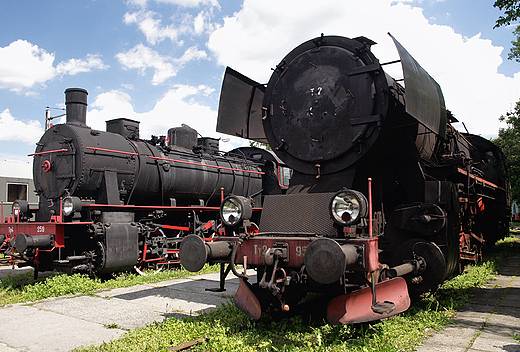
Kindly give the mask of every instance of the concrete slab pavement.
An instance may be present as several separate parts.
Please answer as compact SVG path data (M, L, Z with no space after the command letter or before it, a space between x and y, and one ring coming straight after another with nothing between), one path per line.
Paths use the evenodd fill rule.
M520 352L520 341L514 339L515 333L520 339L520 276L520 254L507 258L500 267L499 274L496 279L486 284L484 288L478 289L468 303L456 312L457 316L452 323L440 332L425 340L415 351L420 352L439 352L443 351L460 352Z
M170 317L199 314L230 300L238 286L238 279L231 275L226 281L226 292L208 292L205 288L215 288L219 286L219 273L202 275L181 279L98 292L95 296L58 297L27 304L17 304L0 308L3 319L0 320L0 352L68 351L83 345L98 344L119 338L128 330ZM513 337L520 334L520 254L505 260L496 279L477 291L472 299L458 311L454 323L425 341L417 348L418 352L450 351L455 352L520 352L520 343ZM0 278L7 272L13 274L26 269L0 268Z
M219 286L219 273L194 276L184 279L173 280L100 292L93 296L70 296L51 298L34 303L9 305L0 309L3 319L0 319L0 352L54 352L68 351L83 345L98 344L119 338L129 329L134 329L166 318L200 314L230 300L238 287L238 279L231 275L226 281L226 292L205 291L206 288L215 288ZM12 274L12 268L6 269Z

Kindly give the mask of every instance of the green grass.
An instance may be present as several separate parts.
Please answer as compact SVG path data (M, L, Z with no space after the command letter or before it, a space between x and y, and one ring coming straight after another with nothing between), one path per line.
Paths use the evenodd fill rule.
M170 319L130 331L117 340L97 346L91 346L79 351L166 351L176 345L204 337L209 340L192 347L191 351L355 351L363 352L374 351L388 352L392 351L410 351L423 339L451 321L457 308L468 300L474 288L480 287L490 279L503 258L520 252L520 242L513 238L508 238L497 243L491 252L487 252L483 264L467 267L464 273L446 282L434 293L413 304L408 311L383 321L369 324L333 326L322 321L312 320L303 316L275 320L267 315L256 321L251 320L230 303L204 315L179 319ZM92 279L84 275L65 275L56 273L52 276L34 282L32 273L10 276L0 282L0 305L40 300L45 298L70 294L94 294L99 290L163 281L193 275L185 270L166 270L155 275L145 276L127 273L119 274L109 280ZM218 266L206 266L201 273L218 271ZM119 328L115 323L106 328Z
M192 347L191 351L342 351L377 352L411 351L419 342L451 321L457 308L468 300L474 288L483 286L492 276L503 258L520 251L520 242L512 237L497 243L492 252L487 254L483 263L477 266L468 266L462 274L446 282L434 293L413 304L408 311L383 321L367 324L333 326L322 321L314 321L300 316L275 321L270 317L263 317L258 321L251 320L230 303L204 315L182 319L170 319L128 332L120 339L97 346L92 346L80 351L167 351L173 346L206 336L209 340Z
M116 275L111 279L105 280L94 278L81 274L68 275L61 273L56 273L46 278L39 279L35 281L32 272L18 275L9 275L0 282L0 306L8 304L19 303L39 300L51 297L56 297L64 295L83 294L92 294L99 290L104 290L113 288L134 286L140 284L152 283L174 279L183 278L194 274L183 269L176 269L174 270L164 270L153 275L144 276L133 273L120 273ZM199 274L218 271L219 267L206 265Z

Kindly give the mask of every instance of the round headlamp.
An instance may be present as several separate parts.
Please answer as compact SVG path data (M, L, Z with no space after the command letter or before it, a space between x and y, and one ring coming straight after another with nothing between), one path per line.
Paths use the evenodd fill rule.
M338 224L344 226L351 225L357 223L361 218L366 217L367 213L368 203L366 197L360 192L352 190L342 190L335 194L331 202L331 211L334 221Z
M76 212L80 212L82 208L82 204L80 199L77 197L66 196L68 197L63 198L62 203L63 216L69 216L75 213Z
M220 210L221 219L226 226L235 226L239 224L242 220L249 220L252 215L252 209L251 200L248 198L240 196L229 196L225 198L221 205Z
M29 215L29 203L25 200L15 200L12 205L12 213L13 217L17 218L24 219Z

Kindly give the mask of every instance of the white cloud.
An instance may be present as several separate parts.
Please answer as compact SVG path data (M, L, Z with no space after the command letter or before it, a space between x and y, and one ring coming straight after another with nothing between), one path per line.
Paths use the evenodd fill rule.
M67 61L63 61L58 64L56 68L57 73L61 75L69 74L70 75L74 75L78 73L87 72L91 71L93 69L106 69L110 66L104 64L98 55L88 54L85 60L79 59L70 59Z
M159 3L166 3L174 5L179 5L183 7L197 7L201 5L208 5L220 8L218 0L155 0ZM127 3L129 4L136 5L142 7L146 7L148 0L128 0Z
M147 3L147 0L128 0L127 3L127 4L134 5L142 7L145 7Z
M117 54L116 57L125 69L138 69L141 75L145 75L148 68L153 68L155 71L152 81L153 85L161 84L169 78L175 76L180 68L184 67L185 64L192 60L207 59L207 54L203 51L198 50L196 47L191 47L187 49L181 58L176 59L161 55L157 52L147 47L142 44L138 44L127 52Z
M0 88L9 89L18 93L24 92L27 96L35 93L27 90L39 84L43 85L57 75L74 75L81 72L88 72L94 69L105 69L109 67L104 65L99 56L90 54L84 59L72 59L58 63L56 67L52 66L56 56L25 40L17 40L6 47L0 48Z
M447 106L460 121L464 121L470 132L489 137L497 134L499 127L505 124L498 122L498 117L510 109L513 102L519 100L520 94L520 72L512 78L496 73L502 61L500 57L503 48L495 46L488 40L481 38L477 32L471 39L456 33L450 27L431 24L424 16L421 8L412 6L408 1L377 0L355 1L322 0L319 7L314 1L291 0L266 0L262 1L244 0L242 9L230 17L225 17L223 25L212 33L207 45L221 65L230 66L251 78L263 83L267 83L272 69L296 46L321 34L351 37L365 36L379 43L371 48L382 63L398 59L394 44L386 32L391 32L440 85L443 90ZM396 78L403 78L398 65L384 67Z
M185 7L197 7L201 5L208 5L220 8L220 6L217 0L156 0L157 2L162 3L166 3L175 5L179 5Z
M184 53L181 58L172 60L177 64L177 65L181 67L193 60L207 59L207 53L204 51L200 50L195 46L192 47L188 48Z
M172 25L162 26L161 20L154 18L157 14L154 12L141 10L141 11L130 13L126 13L124 16L124 20L125 24L136 24L146 37L148 43L154 45L162 41L167 38L175 42L182 31Z
M199 34L203 32L204 28L204 12L200 12L194 20L194 30L196 34Z
M216 26L212 21L213 15L212 11L200 11L196 17L192 19L193 26L193 30L195 35L200 35L206 32L210 33L214 31Z
M180 12L172 18L173 23L168 25L163 25L162 21L159 14L148 10L142 9L136 12L129 12L124 15L124 23L128 25L137 24L138 28L145 36L148 43L152 45L156 45L166 39L169 39L181 47L184 43L179 37L183 35L191 35L198 36L206 32L212 32L216 26L211 22L213 15L212 9L208 10L202 10L194 17L189 13L184 13Z
M42 84L56 76L55 68L53 67L54 55L43 50L25 40L17 40L6 47L0 48L0 88L6 88L20 93L24 89L30 88L37 84Z
M0 113L0 140L5 141L19 141L34 145L41 137L44 131L40 122L36 120L30 120L26 122L15 119L10 113L9 108Z
M87 124L95 129L105 130L105 121L123 117L140 121L140 136L144 139L149 139L151 135L166 135L169 128L176 127L186 124L195 129L203 136L212 136L218 138L219 134L215 132L216 119L217 113L209 107L196 102L194 98L198 95L211 93L212 89L203 85L197 86L177 85L163 96L158 100L152 110L144 113L137 113L134 109L130 94L121 91L115 90L99 94L91 105L87 117Z

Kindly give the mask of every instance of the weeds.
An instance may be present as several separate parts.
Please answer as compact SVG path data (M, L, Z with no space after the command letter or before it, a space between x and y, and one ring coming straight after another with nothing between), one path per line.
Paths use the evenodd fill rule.
M413 304L408 311L380 322L351 325L332 326L324 321L302 316L275 319L266 315L257 321L251 320L230 303L222 305L219 309L198 316L181 319L170 318L160 323L155 323L127 332L122 338L97 346L92 346L78 350L83 352L106 351L166 351L179 344L205 337L210 339L191 347L191 351L301 351L333 352L346 351L364 352L371 351L383 352L410 351L423 339L453 320L455 310L468 300L475 288L482 287L497 269L499 263L506 257L520 252L520 242L511 237L497 243L492 252L486 254L485 260L481 265L467 267L462 274L446 282L434 293L426 295L423 299ZM63 284L76 288L59 292L83 291L89 292L100 284L102 288L129 286L141 283L149 277L138 277L127 274L123 274L105 282L97 280L87 283L81 278L70 279L75 283L66 281L59 275L51 281L53 286ZM514 333L513 338L520 343L520 334ZM16 287L16 279L11 278L12 285ZM157 277L158 281L172 278ZM8 284L2 281L2 286Z
M176 270L168 270L162 271L153 275L144 276L133 273L120 273L107 280L102 280L98 278L91 278L87 275L81 274L68 275L61 273L55 273L50 277L34 280L32 272L18 275L9 275L0 282L0 306L9 304L40 300L51 297L56 297L65 295L84 294L92 294L98 290L103 290L115 288L134 286L140 284L152 283L181 278L189 276L194 274L183 269ZM202 271L205 273L218 271L218 267L206 265Z

